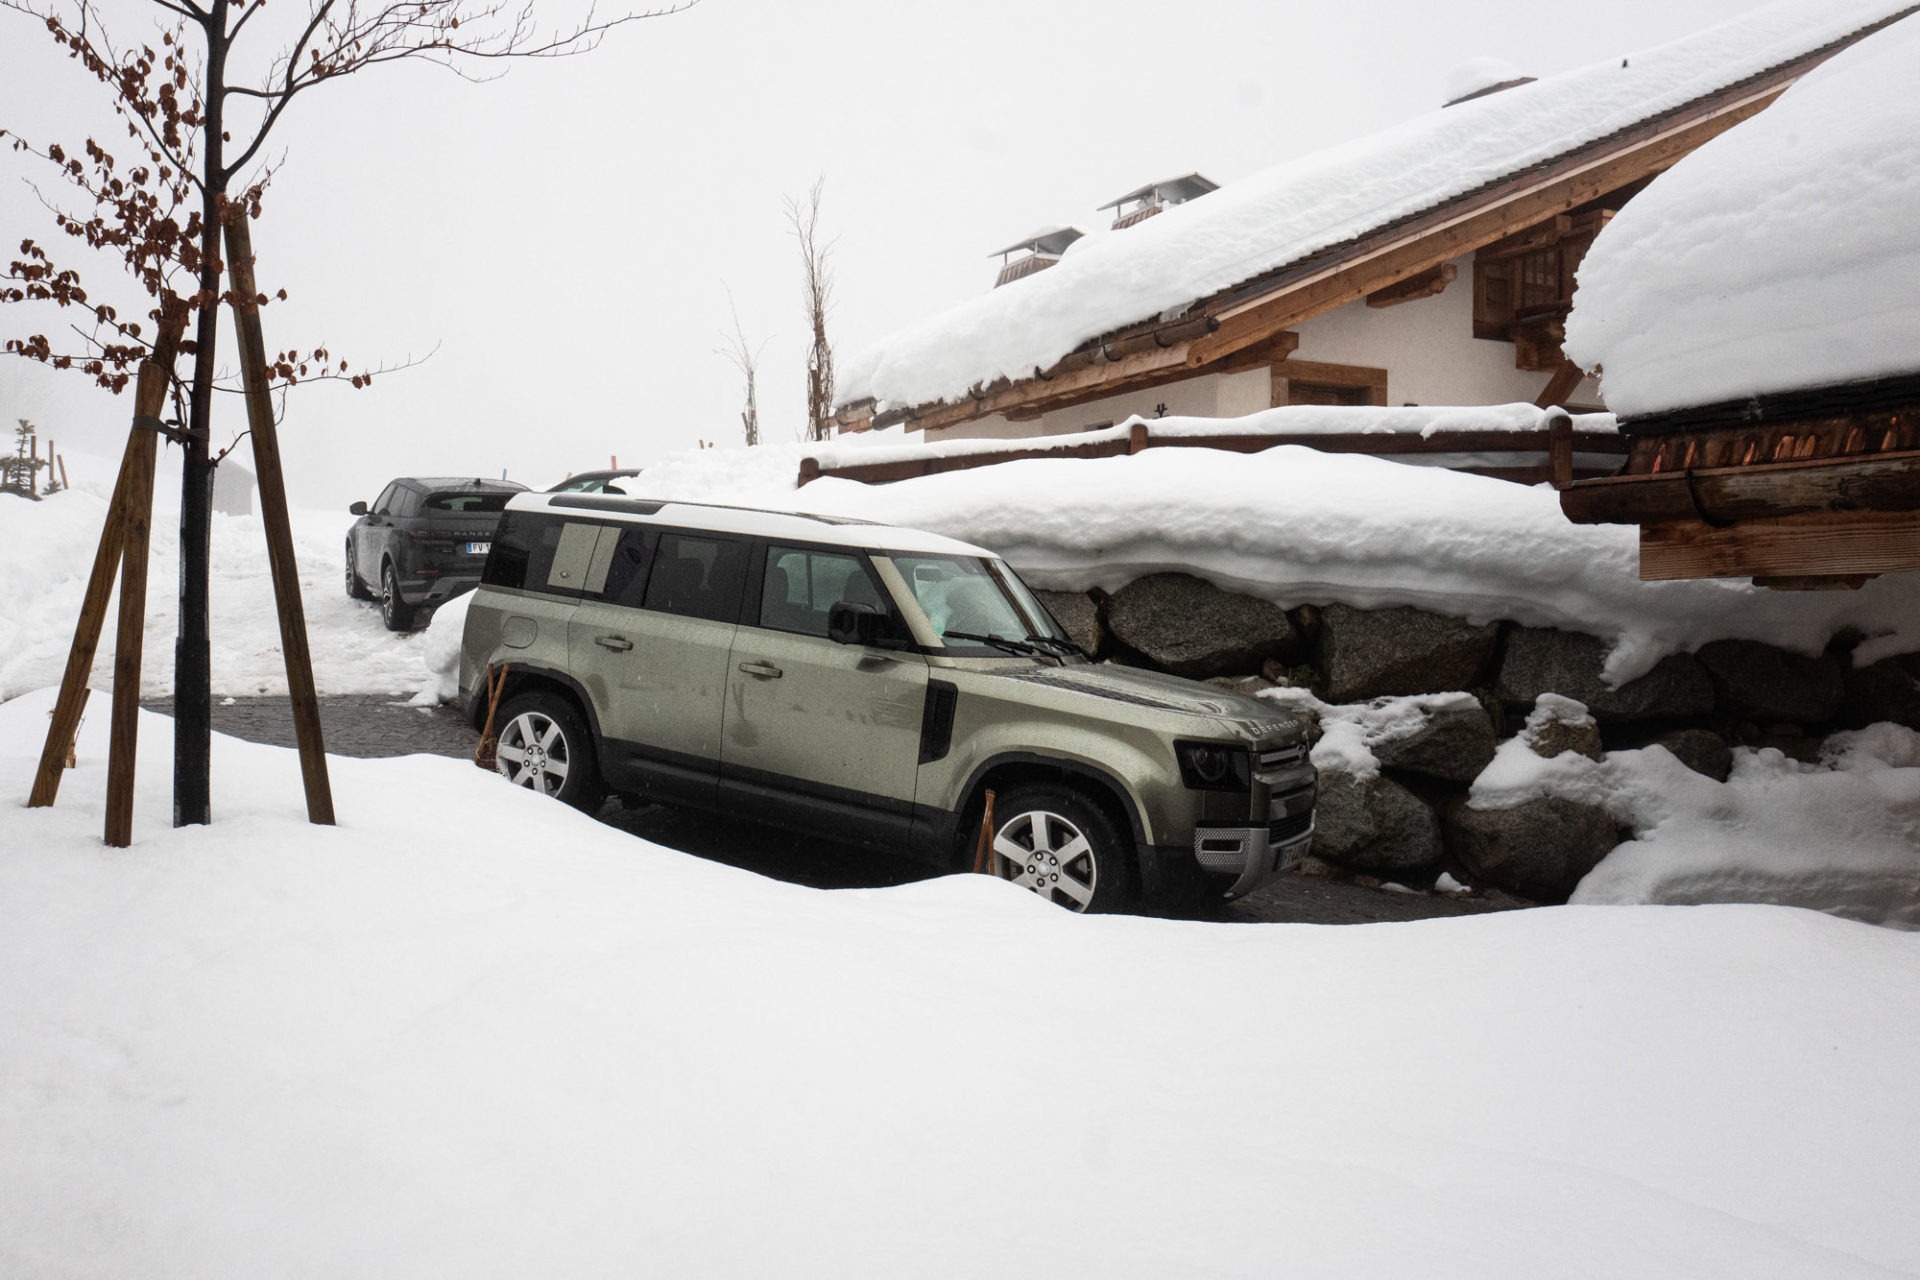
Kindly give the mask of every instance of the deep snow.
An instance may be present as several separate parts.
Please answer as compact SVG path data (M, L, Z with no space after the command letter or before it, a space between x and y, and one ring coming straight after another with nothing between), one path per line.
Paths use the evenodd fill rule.
M119 460L68 457L77 486L36 503L0 494L0 621L0 701L61 679ZM386 632L373 605L347 599L344 589L344 541L354 517L345 512L294 510L291 519L316 681L321 694L369 693L411 695L423 684L423 637ZM285 694L287 685L262 524L258 516L215 515L212 524L211 624L213 689L217 696ZM170 696L178 595L178 483L164 476L155 495L142 680L143 696ZM118 600L116 591L94 665L102 680L112 671Z
M1604 400L1617 413L1640 415L1761 394L1920 371L1920 92L1920 18L1909 17L1847 49L1803 78L1768 109L1690 154L1633 199L1598 237L1582 264L1565 343L1567 354L1587 368L1600 368Z
M958 876L891 890L826 893L768 881L637 841L453 760L332 761L340 829L304 825L293 752L216 739L216 825L176 832L166 826L166 719L146 715L136 845L119 852L98 845L105 725L90 724L56 809L19 810L49 696L38 692L0 709L0 1106L0 1272L12 1276L1024 1276L1661 1277L1881 1277L1919 1273L1920 937L1775 907L1553 909L1385 927L1227 926L1069 916L997 880Z

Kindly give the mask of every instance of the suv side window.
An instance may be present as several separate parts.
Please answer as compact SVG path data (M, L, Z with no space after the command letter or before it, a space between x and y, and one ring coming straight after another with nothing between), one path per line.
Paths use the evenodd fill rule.
M890 614L886 598L857 554L848 552L775 545L768 546L759 613L760 627L826 638L831 606L842 601L870 604Z
M629 607L641 607L657 537L653 531L633 526L617 529L617 542L612 541L615 530L610 529L602 538L601 550L605 551L608 544L612 543L611 555L607 556L603 583L598 595L605 603Z
M393 511L393 505L400 490L397 482L388 485L374 502L370 513L377 515L391 515Z
M400 486L393 500L393 515L398 519L412 518L420 514L421 502L421 493L409 487Z
M643 603L644 608L680 615L719 621L733 621L739 617L747 559L745 543L733 540L664 532L660 536L653 569L646 584Z

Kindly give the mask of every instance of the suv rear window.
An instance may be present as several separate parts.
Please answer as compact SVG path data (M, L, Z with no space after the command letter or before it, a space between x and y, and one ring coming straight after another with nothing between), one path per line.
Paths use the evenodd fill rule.
M427 498L425 505L427 511L442 511L469 514L489 514L503 511L508 500L513 495L505 493L457 493L435 493Z

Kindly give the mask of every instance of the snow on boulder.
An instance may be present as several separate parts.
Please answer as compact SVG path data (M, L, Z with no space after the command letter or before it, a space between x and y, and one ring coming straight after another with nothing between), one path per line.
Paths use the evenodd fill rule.
M1809 73L1766 110L1691 153L1632 200L1598 237L1581 266L1564 347L1585 368L1601 368L1601 391L1611 411L1643 415L1775 392L1920 372L1920 91L1920 18L1908 17L1850 47Z

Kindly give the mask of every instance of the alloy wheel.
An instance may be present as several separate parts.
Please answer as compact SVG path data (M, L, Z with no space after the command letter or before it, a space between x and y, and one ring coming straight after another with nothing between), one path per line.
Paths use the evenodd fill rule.
M1076 911L1087 911L1098 887L1098 869L1093 849L1086 835L1068 818L1046 809L1034 809L1016 815L997 830L992 846L1013 882L1057 904Z
M512 718L500 733L496 749L496 769L515 785L526 787L546 796L557 796L565 785L572 762L572 751L561 726L550 717L537 711L526 711Z

